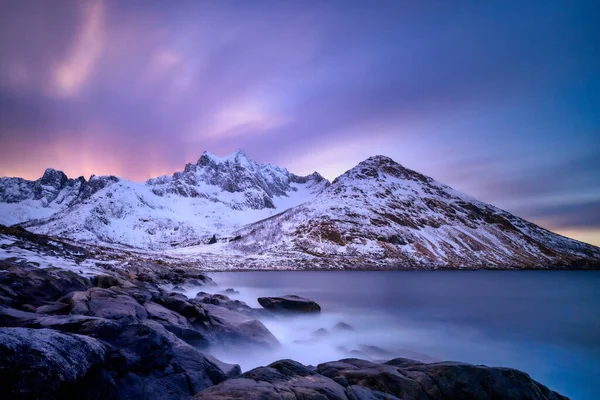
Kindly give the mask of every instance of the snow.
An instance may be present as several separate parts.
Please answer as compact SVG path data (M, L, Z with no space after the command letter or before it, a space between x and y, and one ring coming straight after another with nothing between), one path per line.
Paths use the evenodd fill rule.
M14 238L4 235L0 235L0 261L9 258L16 263L22 262L42 269L49 268L57 268L73 272L86 277L91 277L105 273L105 269L97 265L100 261L90 258L80 261L61 255L53 255L45 254L35 249L28 249L16 246L12 246L15 242ZM101 261L105 264L112 264L118 267L118 262L112 261Z
M241 152L222 158L205 153L208 157L226 165L224 175L237 184L239 190L231 190L229 186L224 188L215 184L227 180L213 181L214 164L186 167L186 172L152 179L143 184L121 179L101 189L90 198L72 205L56 214L39 206L39 218L54 217L28 223L26 227L34 232L65 237L84 242L102 242L152 250L160 250L206 243L213 234L220 238L232 237L233 232L243 226L275 215L311 199L329 183L324 180L317 181L309 177L302 178L306 183L295 183L292 179L299 179L283 169L268 165L259 165L250 160ZM260 203L268 196L271 206ZM245 177L246 181L236 181L239 174ZM90 182L104 178L92 176ZM17 215L12 209L6 214ZM180 190L181 186L185 189L183 195Z
M46 205L29 197L14 203L0 202L0 223L9 224L32 218L25 226L28 230L89 243L103 243L115 247L192 261L207 269L268 268L340 268L352 266L418 267L465 266L490 268L512 266L540 267L559 264L570 257L600 257L600 249L559 236L492 206L481 202L427 177L405 168L384 156L371 157L339 177L331 184L317 174L299 177L282 168L268 164L258 165L240 151L224 157L205 152L196 164L188 164L184 171L139 183L93 176L90 181L107 184L85 199L75 197L72 191L62 191ZM10 180L4 184L13 197L27 197L28 186L21 180ZM209 239L215 234L218 243L208 245Z
M59 211L61 207L52 206L48 207L44 207L41 200L27 200L19 203L4 203L0 202L0 224L8 226L35 219L47 218Z

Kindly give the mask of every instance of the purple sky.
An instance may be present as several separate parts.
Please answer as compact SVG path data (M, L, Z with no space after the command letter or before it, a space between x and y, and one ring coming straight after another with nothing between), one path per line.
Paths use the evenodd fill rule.
M380 1L148 1L0 1L0 176L39 177L47 166L63 170L69 175L114 174L137 181L182 169L186 162L195 161L204 150L223 155L241 148L258 162L269 162L303 174L317 170L331 179L370 155L383 154L469 194L569 236L600 245L600 27L600 7L596 1Z

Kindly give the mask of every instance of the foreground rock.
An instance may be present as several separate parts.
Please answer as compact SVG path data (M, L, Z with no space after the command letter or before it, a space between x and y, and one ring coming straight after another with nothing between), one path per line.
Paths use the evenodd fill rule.
M186 282L193 278L197 285L210 284L210 280L197 273L188 274L184 271L163 272L143 266L135 276L128 277L122 274L101 275L89 280L67 271L38 269L32 266L5 261L0 264L0 327L0 381L3 385L1 398L188 399L203 389L241 374L239 366L225 363L201 352L211 346L258 346L268 348L278 345L277 339L254 317L255 311L242 302L230 300L227 296L202 293L192 300L178 293L169 293L161 288L161 275Z
M284 312L307 313L320 312L321 308L319 304L309 299L294 295L285 295L287 296L275 297L262 297L258 298L259 304L266 309L277 312Z
M449 399L480 400L522 399L535 400L563 400L567 398L550 390L532 379L525 373L507 368L493 368L450 362L430 364L399 358L380 364L357 359L348 359L321 364L315 368L306 366L291 360L280 360L266 367L256 368L240 376L204 390L194 397L194 400L230 400L242 398L248 400L261 399L276 400L280 399L293 400L393 400L404 399L435 400Z
M3 383L3 393L9 398L38 398L51 399L55 398L124 399L187 399L200 390L225 380L228 375L218 365L202 355L198 350L178 340L159 326L151 324L141 324L115 328L113 332L105 332L97 338L60 332L49 329L0 328L0 379Z

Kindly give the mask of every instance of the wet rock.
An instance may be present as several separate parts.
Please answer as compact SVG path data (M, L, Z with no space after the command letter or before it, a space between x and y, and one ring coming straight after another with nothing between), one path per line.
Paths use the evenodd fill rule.
M275 297L262 297L258 298L259 304L266 309L277 312L288 312L305 313L320 312L321 308L317 303L309 299L294 295L285 295L287 296Z
M239 294L240 292L232 288L228 288L228 289L223 290L219 292L219 293L227 295Z
M59 302L53 302L36 308L35 312L41 314L59 314L66 313L70 309L70 305L65 303Z
M322 328L320 328L318 329L312 333L313 336L320 337L325 337L329 335L329 333L326 329Z
M14 263L4 261L0 261L0 270L3 271L0 275L0 295L5 299L2 303L21 309L26 305L37 307L43 305L48 302L53 302L70 292L86 290L90 287L90 282L86 279L72 272L60 270L46 270L23 266L18 265Z
M81 384L90 371L100 366L104 363L105 354L107 349L105 345L95 339L79 335L66 334L47 329L5 328L0 328L0 380L3 384L3 398L42 398L46 399L59 398L78 391Z
M27 380L22 383L14 378L14 386L8 386L8 390L16 393L10 398L66 398L163 399L187 399L200 390L234 376L239 372L239 367L220 362L215 362L205 356L195 348L183 342L156 321L145 320L140 323L131 324L120 321L113 322L100 318L68 315L58 317L42 316L30 322L37 325L54 319L53 328L67 328L95 336L93 337L67 334L49 329L0 328L0 378L4 383L3 392L7 389L5 377L11 378L13 373L9 366L13 364L21 365L15 372ZM103 329L96 323L91 330L89 323L101 321L112 325L111 329ZM99 350L90 354L89 347L97 343ZM12 331L9 339L5 339L4 329ZM20 347L9 345L16 340ZM40 394L26 392L22 387ZM23 314L29 314L22 311L14 310ZM63 324L55 323L61 319Z
M92 284L95 286L102 288L109 288L113 286L119 286L119 281L120 280L115 277L107 275L98 275L92 278Z
M207 336L212 344L216 344L227 347L252 346L269 349L274 348L279 346L279 342L267 328L259 321L250 316L235 310L211 304L201 304L200 306L207 317L207 322L203 327L203 331Z
M198 307L190 302L188 298L185 295L177 293L170 293L169 295L157 299L157 302L169 309L174 311L187 318L192 322L198 321L200 323L205 322L207 318L204 312Z
M104 289L95 287L83 292L72 292L59 301L67 303L72 307L69 313L93 316L109 319L124 320L131 322L147 318L148 316L146 310L136 300L125 293L115 288L109 289Z
M433 400L476 399L500 400L507 399L550 400L565 400L566 398L548 389L520 371L504 368L492 368L459 363L441 363L427 364L405 359L395 359L385 363L374 363L357 359L346 359L322 364L315 369L290 360L282 360L265 367L259 367L240 376L204 390L195 396L194 400L275 399L303 400L307 399L332 400L384 400L413 399Z
M207 347L209 343L204 334L203 334L193 327L191 323L185 317L154 302L149 302L144 305L149 317L162 325L169 331L181 339L190 344L202 348Z
M348 324L344 322L340 322L336 324L333 329L336 331L355 331L355 328Z

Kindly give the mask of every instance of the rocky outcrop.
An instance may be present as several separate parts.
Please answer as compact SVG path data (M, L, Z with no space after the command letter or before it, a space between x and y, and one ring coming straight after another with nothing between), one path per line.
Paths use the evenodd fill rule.
M285 295L287 296L275 297L262 297L258 298L259 304L266 309L276 312L305 313L321 312L321 308L319 304L309 299L294 295Z
M3 392L9 398L35 398L144 399L187 399L196 392L226 379L227 375L220 367L194 348L180 341L157 324L148 321L140 324L114 326L108 330L93 330L94 337L60 332L50 329L0 328L0 379L3 383Z
M227 296L201 293L197 298L190 299L180 294L167 292L161 288L161 276L171 277L176 281L212 284L210 279L194 271L158 269L143 265L136 270L149 281L140 281L137 275L127 274L99 275L90 280L67 271L38 269L32 266L5 261L0 266L0 327L0 377L0 381L11 383L3 388L3 393L9 393L8 398L187 399L202 389L237 375L241 372L239 366L223 363L201 352L211 346L260 346L267 348L278 345L277 339L253 316L253 310L243 303L230 300Z
M379 364L357 359L346 359L338 361L321 364L316 367L308 367L291 360L281 360L264 367L260 367L243 374L239 377L209 388L195 396L193 400L226 400L243 398L247 400L261 399L312 400L396 400L400 399L433 400L468 399L477 400L527 399L532 400L562 400L566 398L550 390L520 371L504 368L492 368L459 363L448 363L426 364L406 359L395 359Z
M56 301L65 294L75 291L87 290L91 286L88 280L72 272L57 269L53 270L43 270L35 268L22 266L6 261L0 261L0 304L4 304L19 309L30 310L34 310L38 307Z
M43 398L47 399L69 397L70 393L80 392L85 393L84 385L92 384L94 380L98 387L91 389L96 391L101 385L101 375L98 371L105 362L107 346L96 339L79 335L65 334L49 329L0 328L0 379L3 383L3 398ZM98 398L95 394L89 398Z

